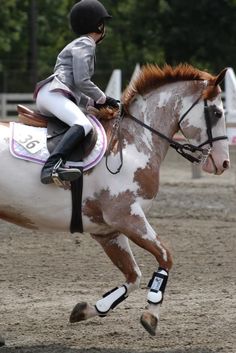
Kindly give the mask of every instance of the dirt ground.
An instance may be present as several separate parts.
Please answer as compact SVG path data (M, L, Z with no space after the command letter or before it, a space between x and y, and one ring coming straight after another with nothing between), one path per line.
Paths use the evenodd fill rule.
M86 234L81 235L59 234L39 234L0 221L0 332L5 336L6 346L0 349L0 353L149 353L236 353L236 181L236 154L231 151L232 169L220 177L204 175L199 179L192 179L191 165L173 152L169 153L162 167L160 192L149 216L151 223L174 254L174 267L171 272L164 302L162 306L161 318L158 335L154 338L149 336L138 322L146 304L146 285L157 265L152 256L136 246L132 245L135 256L143 275L140 289L122 303L106 318L96 318L89 321L76 324L69 324L68 319L71 311L75 304L82 301L94 303L107 291L123 282L123 277L104 254L97 244Z

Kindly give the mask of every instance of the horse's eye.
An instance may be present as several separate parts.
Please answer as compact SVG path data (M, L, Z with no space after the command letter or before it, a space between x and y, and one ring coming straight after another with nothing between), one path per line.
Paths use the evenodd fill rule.
M215 126L220 118L224 115L223 114L222 110L217 107L216 105L212 105L207 108L207 112L206 112L208 116L210 122L212 126Z
M214 111L214 115L216 119L220 119L222 116L222 111L218 109Z

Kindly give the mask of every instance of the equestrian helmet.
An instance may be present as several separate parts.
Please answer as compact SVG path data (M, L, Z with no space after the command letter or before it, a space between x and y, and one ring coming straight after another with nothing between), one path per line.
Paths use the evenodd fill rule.
M69 16L71 28L76 35L81 35L94 32L97 33L102 33L103 28L105 19L110 19L111 17L102 3L97 0L81 0L74 5L71 10Z

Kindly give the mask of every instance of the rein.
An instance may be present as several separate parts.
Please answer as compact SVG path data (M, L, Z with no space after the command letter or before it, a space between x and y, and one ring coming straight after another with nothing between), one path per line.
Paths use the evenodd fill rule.
M204 115L206 123L206 128L208 139L204 142L197 146L192 144L188 143L181 144L163 134L159 131L155 129L144 123L135 117L129 114L128 117L135 121L137 123L150 131L155 134L169 142L170 146L176 150L179 154L191 162L197 164L204 164L211 151L212 146L214 141L222 140L227 139L227 136L219 136L213 138L212 133L212 127L209 110L209 107L205 98L204 103ZM181 124L184 119L193 108L200 101L201 95L193 103L187 111L181 116L179 120L178 125L181 131ZM199 152L202 154L196 157L187 152ZM210 144L210 148L201 148L207 144Z
M119 173L123 165L123 155L122 146L121 127L121 123L124 117L124 113L125 113L122 105L120 103L120 105L117 117L113 125L111 138L105 155L106 159L105 160L106 167L110 173L114 175ZM120 159L120 164L116 171L112 171L109 166L108 163L108 159L112 146L113 142L117 135L118 139L118 140Z
M206 99L204 99L204 114L206 125L206 130L208 138L206 141L197 146L192 144L188 143L181 144L141 121L132 115L128 113L128 117L140 125L154 134L166 140L170 145L177 152L192 163L199 164L204 164L210 153L213 146L213 142L227 139L227 136L223 136L213 137L212 132L212 126L210 112L208 104ZM109 171L113 174L117 174L120 170L123 164L123 159L121 143L120 126L122 120L123 120L125 113L123 105L121 105L117 118L113 126L113 131L106 155L106 166ZM113 140L116 135L118 136L120 157L121 162L119 168L115 172L110 170L108 166L108 157ZM181 124L184 119L193 108L196 104L197 105L201 98L201 95L193 103L190 107L180 118L178 124L180 130L182 131ZM200 152L200 155L195 157L190 153ZM211 146L208 148L201 148L207 144Z

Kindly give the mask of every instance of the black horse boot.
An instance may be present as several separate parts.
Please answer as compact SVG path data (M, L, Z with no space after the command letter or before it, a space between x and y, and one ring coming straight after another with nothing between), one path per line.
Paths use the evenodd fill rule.
M73 181L79 178L82 174L80 170L76 168L68 168L63 165L68 159L76 146L85 138L85 132L83 127L79 125L75 125L70 127L65 134L53 151L50 156L45 163L42 169L41 174L41 182L44 184L49 184L53 182L53 174L57 175L63 181Z

